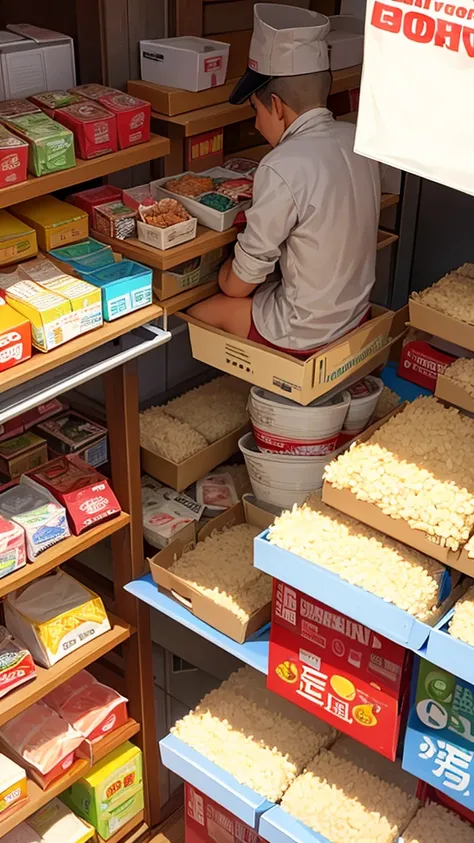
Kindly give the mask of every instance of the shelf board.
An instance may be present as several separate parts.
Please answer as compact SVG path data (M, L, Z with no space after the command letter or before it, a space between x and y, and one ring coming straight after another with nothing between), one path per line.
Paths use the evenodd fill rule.
M47 790L43 790L32 781L28 779L28 801L17 811L0 821L0 839L53 799L58 796L67 788L80 779L91 766L88 760L77 760L66 774L55 781ZM140 725L131 718L124 726L104 738L95 750L96 762L102 759L117 747L137 734L140 730Z
M398 239L398 235L381 229L379 229L377 239L377 250L380 250L389 246L396 242Z
M391 207L395 206L399 203L400 197L398 194L382 193L380 209L381 211Z
M161 270L168 270L182 263L236 241L237 232L234 226L222 232L218 232L198 224L196 238L186 243L174 247L168 250L160 250L143 243L136 238L131 238L121 241L91 230L91 236L112 247L114 251L120 253L125 257L142 263L154 269Z
M151 305L111 322L106 322L102 327L74 339L47 353L35 351L31 359L20 364L2 373L0 380L0 394L48 372L108 342L128 333L134 329L160 317L163 311L158 305Z
M184 843L185 839L184 812L182 808L171 817L163 823L155 834L148 843Z
M64 658L48 669L36 666L36 678L10 693L0 701L0 727L34 703L40 700L54 689L129 638L133 630L126 622L110 614L109 619L113 628Z
M60 172L38 177L30 176L26 182L21 183L0 189L0 208L7 208L12 205L104 176L168 155L170 151L170 141L166 138L156 135L152 135L151 141L90 160L78 159L75 167Z
M144 811L142 810L111 837L108 838L106 842L97 832L95 838L98 843L119 843L122 841L126 843L130 840L130 835L133 833L132 841L136 839L147 831L148 827L144 822ZM139 827L140 835L136 836L137 827Z
M114 533L126 526L130 521L130 516L124 512L117 517L97 526L79 536L72 536L68 538L42 553L35 562L29 563L24 567L0 580L0 598L45 574Z
M158 611L166 615L255 669L265 674L268 670L269 634L268 629L257 638L240 644L197 618L187 609L176 601L159 591L150 574L149 574L126 585L125 590Z

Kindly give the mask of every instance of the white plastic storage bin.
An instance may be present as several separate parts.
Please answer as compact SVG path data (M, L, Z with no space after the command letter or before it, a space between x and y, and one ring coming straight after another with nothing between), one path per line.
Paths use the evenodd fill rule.
M364 21L352 14L341 14L329 17L330 25L330 31L327 37L328 44L330 45L330 60L331 70L334 71L362 64L363 54L364 32Z
M192 240L196 237L197 225L197 219L192 217L189 219L163 229L138 220L137 223L138 239L142 242L148 245L161 250L165 250Z
M0 39L0 99L19 99L48 90L67 89L76 86L76 77L73 39L66 35L26 24L8 25L8 33L2 33Z
M251 199L239 203L225 212L221 212L200 203L197 198L188 197L166 190L164 186L167 182L178 179L187 174L194 176L208 176L218 178L234 179L242 177L239 173L234 173L223 168L217 167L198 174L189 172L174 176L164 178L151 182L150 188L153 198L157 199L168 198L173 198L178 200L192 216L197 218L198 222L213 230L221 232L231 228L237 215L240 211L245 210L251 205Z
M141 79L145 81L196 92L225 84L230 45L228 44L192 36L140 41Z

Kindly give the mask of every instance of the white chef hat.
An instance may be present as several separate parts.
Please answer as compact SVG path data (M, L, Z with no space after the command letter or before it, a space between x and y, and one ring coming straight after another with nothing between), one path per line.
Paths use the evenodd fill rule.
M242 103L274 77L302 75L329 69L329 55L326 37L330 28L329 20L325 15L309 10L272 3L256 3L254 7L254 28L249 52L248 69L234 89L230 97L230 102L234 104Z

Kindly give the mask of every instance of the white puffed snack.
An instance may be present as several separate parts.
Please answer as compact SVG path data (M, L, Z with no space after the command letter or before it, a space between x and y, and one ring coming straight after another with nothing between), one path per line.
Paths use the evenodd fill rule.
M401 397L395 392L386 386L384 386L375 409L374 420L376 421L383 418L394 410L401 402Z
M474 586L471 586L467 591L454 606L454 612L449 627L449 634L454 637L474 646Z
M466 391L470 395L474 397L474 358L460 358L454 362L445 370L444 375Z
M411 299L460 321L470 324L474 324L474 280L472 274L467 276L466 272L472 272L472 264L466 264L455 271L446 275L430 287L420 292L411 293Z
M170 572L180 577L219 605L228 609L242 621L247 622L252 614L271 601L272 589L272 578L253 567L253 540L262 530L247 524L241 524L221 531L215 531L191 550L185 553L171 565Z
M403 834L403 843L474 843L474 827L463 820L453 812L442 806L434 803L430 803L420 809Z
M417 800L396 787L358 767L350 761L339 758L330 751L323 749L320 753L290 787L282 799L281 808L333 843L393 843L414 816L418 804Z
M423 397L416 400L386 422L365 442L355 443L350 449L328 464L324 476L336 489L349 489L358 499L377 505L385 515L405 521L411 528L423 531L429 541L456 551L468 541L474 524L474 420L462 414L453 407L447 408L433 397Z
M140 414L140 443L142 447L176 463L180 463L207 447L207 442L204 437L187 424L178 421L166 415L162 407L151 407Z
M276 545L335 573L345 580L368 591L408 612L421 620L434 622L441 576L445 569L443 565L418 551L389 538L383 534L327 506L315 496L302 506L294 506L292 511L286 511L270 526L269 543Z
M275 695L271 705L267 708L264 703L271 696L265 689L265 676L246 666L234 674L216 690L207 695L195 709L178 722L171 731L180 739L235 777L239 783L247 786L271 801L277 801L311 758L323 747L330 744L336 738L337 732L317 718L311 719L311 728L300 723L301 711ZM294 717L288 716L288 711L294 709ZM255 700L264 702L259 705Z
M187 392L166 404L164 408L166 413L174 418L186 423L201 434L210 443L222 438L248 421L247 403L250 386L230 376L221 376L202 386Z

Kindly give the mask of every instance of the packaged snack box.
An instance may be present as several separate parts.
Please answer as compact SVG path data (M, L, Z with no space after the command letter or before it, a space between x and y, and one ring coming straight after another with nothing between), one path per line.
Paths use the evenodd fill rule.
M93 100L100 100L103 96L122 93L117 89L109 88L109 87L94 83L77 86L70 89L70 92L74 93L82 97Z
M73 532L77 535L105 520L108 520L121 512L120 506L106 478L74 454L53 460L31 474L32 479L43 486L59 501L66 507Z
M4 817L6 813L21 805L28 799L26 774L24 769L6 756L0 753L0 818Z
M86 843L94 837L95 831L91 826L79 818L72 812L58 799L53 799L28 819L27 824L39 837L41 843Z
M50 667L110 629L110 624L101 598L96 594L59 569L50 574L40 578L7 596L5 603L5 621L12 634L21 639L29 649L36 663L46 668Z
M105 321L111 321L152 303L152 270L132 261L124 260L99 269L87 276L92 284L102 287L103 314Z
M95 215L94 213L95 207L112 202L120 202L122 199L122 190L111 185L102 185L102 186L79 192L70 197L68 201L80 208L88 213L91 227L95 229Z
M46 440L33 433L28 432L9 440L3 441L0 445L0 471L11 479L14 479L22 474L47 462L48 458L47 445Z
M41 351L48 351L80 334L80 313L72 311L69 301L56 293L51 292L28 280L22 280L12 284L5 291L6 302L30 321L32 330L32 344ZM0 285L5 283L0 276Z
M57 266L47 259L40 257L36 261L32 261L20 268L29 279L48 290L55 292L69 301L72 311L77 311L79 319L79 333L84 333L95 328L99 327L103 324L102 313L101 290L83 280L64 274Z
M35 678L36 674L36 668L32 656L26 648L18 643L4 626L0 626L0 699L14 689Z
M99 104L91 101L84 101L59 110L56 114L56 120L74 133L76 154L80 159L90 159L106 154L116 152L118 147L117 134L117 123L115 115L108 111Z
M2 188L23 182L27 180L28 162L28 152L29 148L27 142L11 133L6 127L0 124L0 188Z
M90 238L82 242L50 251L51 256L67 264L72 268L80 272L86 271L91 272L94 270L114 263L114 255L111 247Z
M137 212L125 205L120 201L97 206L95 209L95 230L108 236L122 240L136 235L136 230Z
M31 226L25 224L11 214L4 210L0 210L0 266L5 266L30 257L37 255L38 251L36 232Z
M54 91L39 93L29 97L29 101L40 109L50 117L54 119L57 110L79 102L83 101L82 97L76 94L63 90Z
M46 251L80 241L87 238L89 219L87 213L68 203L59 200L52 196L47 195L15 205L13 211L14 215L28 225L36 230L39 247Z
M60 416L40 424L37 429L46 439L50 448L58 454L76 454L89 465L96 468L107 462L107 429L91 421L78 413L71 411Z
M83 670L78 674L62 684L44 698L44 701L89 742L99 741L103 737L124 725L128 719L127 704L128 700L113 689L99 682L87 671Z
M28 320L7 304L0 294L0 372L4 371L31 357L31 326ZM0 424L0 440L3 435Z
M0 103L0 121L10 118L22 116L29 114L39 113L40 109L27 99L21 99L17 100L8 100Z
M151 206L156 204L156 200L152 197L150 185L148 182L147 184L129 188L123 191L122 196L123 201L126 206L134 210L138 211L140 206Z
M0 425L0 442L14 437L24 432L24 424L21 416L7 421ZM0 314L2 313L1 308L3 302L3 306L8 307L0 297Z
M41 553L70 535L66 517L66 510L46 490L31 482L29 478L22 476L20 483L4 491L0 496L0 515L22 528L25 534L28 560L33 561Z
M36 176L40 176L70 168L75 166L74 140L73 134L65 127L54 121L45 114L38 112L8 119L7 124L14 132L29 143L29 171Z
M51 399L51 400L39 405L31 410L27 411L20 416L20 421L22 424L24 429L27 430L37 424L49 418L64 412L68 407L68 405L58 399Z
M26 560L25 537L23 529L18 525L6 520L0 516L0 579L25 566Z
M99 98L99 102L110 111L116 115L119 148L124 149L150 140L151 110L151 103L123 93L115 93Z
M104 760L95 765L89 773L65 791L61 798L74 812L94 826L100 836L106 840L118 831L143 809L142 753L139 748L127 741L107 756Z

